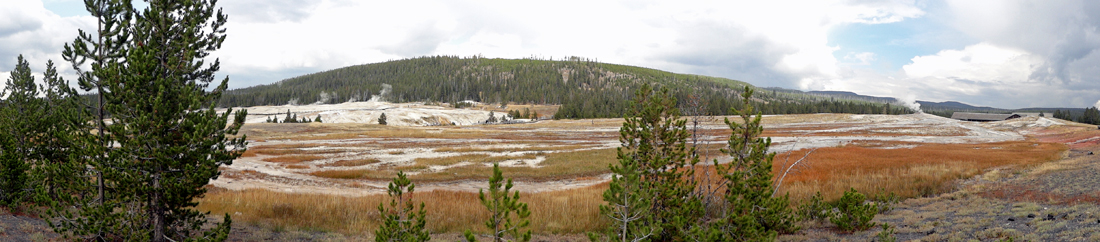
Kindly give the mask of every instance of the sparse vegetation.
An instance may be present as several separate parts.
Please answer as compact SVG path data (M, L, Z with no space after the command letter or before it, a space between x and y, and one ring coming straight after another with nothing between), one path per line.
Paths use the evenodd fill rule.
M387 194L390 198L389 208L380 203L378 206L378 210L383 219L379 227L375 232L375 241L380 242L415 242L428 241L430 237L429 231L425 229L426 223L426 217L425 204L421 202L419 208L414 212L414 204L411 198L411 194L415 189L415 187L403 172L398 172L396 177L388 186Z
M527 219L531 214L527 204L519 201L521 194L517 191L512 194L509 194L513 185L512 179L505 180L498 164L493 164L493 174L489 180L489 184L488 193L479 189L478 199L481 203L489 212L490 216L484 223L486 227L491 232L489 236L496 242L511 241L526 242L531 239L531 231L524 229L530 225L530 220ZM476 237L471 230L466 230L465 235L466 241L471 242L477 241Z

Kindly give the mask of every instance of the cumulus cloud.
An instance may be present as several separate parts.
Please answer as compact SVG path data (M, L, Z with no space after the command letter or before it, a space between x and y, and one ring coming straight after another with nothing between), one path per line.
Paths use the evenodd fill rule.
M984 42L964 47L963 49L943 50L934 54L914 57L911 64L904 65L898 73L876 73L863 68L854 68L847 71L856 73L844 75L830 89L855 90L866 94L891 96L904 100L947 101L960 101L968 104L1009 108L1042 107L1081 107L1090 105L1097 91L1095 87L1076 85L1055 85L1029 78L1035 66L1045 66L1046 58L1020 49L999 46Z
M1087 0L1024 0L990 1L949 0L953 26L970 35L994 44L1022 49L1041 56L1045 59L1043 65L1037 66L1029 78L1049 82L1073 82L1073 70L1067 69L1072 64L1083 59L1100 47L1100 35L1097 31L1100 26L1100 2Z
M29 0L27 1L9 1L4 3L4 7L0 9L0 71L4 72L0 76L0 89L4 86L10 71L15 68L18 55L23 55L33 71L37 75L44 71L48 60L53 60L62 77L71 80L75 80L75 74L71 69L70 65L61 58L61 51L64 44L76 37L78 28L88 28L94 24L94 20L88 17L61 17L45 9L41 1Z
M1012 107L1035 106L1085 106L1100 98L1096 83L1100 82L1100 31L1100 0L964 0L922 1L909 0L735 1L587 1L571 0L544 2L494 0L470 1L237 0L218 2L230 17L225 45L211 56L222 60L222 75L231 76L231 88L270 83L293 76L347 66L428 55L454 55L505 58L582 56L608 62L737 79L757 85L812 90L845 90L865 94L934 101L956 100L981 105ZM9 71L17 54L24 53L37 73L48 59L60 60L60 47L75 36L77 28L92 29L94 21L88 16L64 18L45 10L39 0L6 4L0 11L0 71ZM896 63L885 69L881 63L891 58L889 53L853 51L834 57L840 46L829 46L829 31L839 26L855 24L886 24L906 21L920 17L970 36L951 39L956 42L913 57L910 63Z
M299 22L311 16L314 11L321 2L313 0L239 0L235 1L222 1L218 2L226 12L233 12L231 21L256 22Z
M902 68L908 76L917 78L930 77L945 78L993 83L1018 83L1027 82L1032 68L1043 64L1043 60L1038 56L1019 50L1004 48L985 43L981 43L974 45L968 46L961 50L944 50L934 55L916 57L912 59L913 64L906 65Z

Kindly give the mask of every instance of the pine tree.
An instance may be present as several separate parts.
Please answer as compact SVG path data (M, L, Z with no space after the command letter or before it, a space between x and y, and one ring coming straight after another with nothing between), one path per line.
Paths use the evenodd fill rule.
M378 120L378 124L383 125L387 125L387 118L384 112L379 116Z
M16 68L12 71L3 91L0 91L0 96L8 96L0 104L0 123L4 132L0 137L0 206L12 208L18 208L23 202L27 201L30 194L26 191L31 188L28 177L33 155L36 151L33 146L37 137L34 137L40 114L38 113L43 107L41 100L37 98L38 90L28 64L21 54L17 59Z
M313 121L314 122L321 123L322 121L321 116L322 115L318 114Z
M1086 108L1082 116L1078 118L1078 122L1082 123L1091 124L1100 124L1100 110L1099 110L1095 107L1089 107L1087 108Z
M282 122L285 123L293 123L296 121L292 118L291 114L292 115L289 109L288 108L286 116L283 120Z
M527 218L531 214L526 203L519 202L520 196L518 190L510 197L509 192L513 186L512 179L504 180L503 176L498 163L494 163L492 178L490 176L488 194L483 190L479 190L479 200L490 211L490 220L486 221L485 226L491 230L494 242L504 242L510 235L512 241L520 241L525 242L531 239L531 230L521 230L531 223ZM466 241L473 242L477 240L469 229L465 233ZM513 213L516 217L513 221Z
M682 230L697 222L702 216L703 211L701 201L692 195L697 183L692 178L694 173L690 167L698 163L697 157L689 156L695 149L686 147L686 139L691 135L687 132L685 119L681 119L679 110L676 106L676 100L666 87L656 91L646 83L637 91L626 116L626 120L620 130L622 148L630 151L627 155L637 162L642 181L641 187L651 192L653 201L650 209L656 224L662 228L652 241L669 241L683 238Z
M82 106L81 98L75 89L71 88L68 82L59 77L53 62L47 61L46 70L43 74L43 84L39 86L41 108L38 115L33 119L34 131L27 133L34 137L32 157L27 161L33 161L34 167L31 173L31 179L35 181L36 203L48 205L54 202L70 205L74 199L73 195L91 189L84 175L86 163L81 156L82 145L79 140L87 140L91 133L87 130L91 115Z
M600 214L611 219L611 224L603 234L588 233L590 241L628 241L633 242L646 241L651 237L659 234L662 228L656 222L651 211L652 203L652 191L644 183L639 163L628 151L624 151L620 146L617 151L618 164L610 164L610 170L614 174L608 188L603 194L603 199L609 204L599 206Z
M795 220L794 213L788 208L788 196L775 197L773 188L771 168L775 153L767 153L771 142L770 138L760 138L763 131L760 112L755 112L750 102L754 90L745 87L742 97L742 109L732 111L741 117L741 123L731 121L727 118L725 122L732 131L727 147L721 151L734 159L728 164L719 164L716 159L714 163L719 173L723 175L727 183L726 199L731 206L723 222L714 223L715 229L726 240L742 241L773 240L780 233L790 233L799 229L793 224Z
M99 241L117 239L125 235L126 231L130 231L130 226L122 222L129 211L124 208L126 201L122 193L114 189L120 184L108 181L109 172L117 169L118 158L109 154L114 147L104 120L108 119L107 96L112 94L105 82L122 78L125 59L132 45L131 28L133 9L130 1L110 0L92 0L84 2L90 14L97 19L95 32L90 33L80 30L78 36L73 42L65 44L62 56L70 63L77 74L79 87L85 91L93 91L97 94L89 107L76 108L68 122L75 131L69 139L75 144L69 148L70 166L77 168L71 174L75 177L85 177L85 179L72 179L68 181L67 193L60 193L56 200L46 202L49 206L46 212L47 222L54 231L72 240L95 240ZM93 118L80 117L83 110L91 110Z
M498 121L499 120L495 117L495 113L492 111L490 111L488 119L484 122L489 123L497 123Z
M388 194L391 199L389 208L379 204L378 208L379 212L383 217L383 222L375 232L375 241L380 242L403 242L426 241L430 240L430 233L425 229L426 221L426 213L423 201L420 205L419 209L414 213L414 206L411 200L411 193L414 191L415 187L403 172L399 171L396 178L388 185Z
M214 1L182 1L152 0L143 12L135 15L127 30L133 35L122 44L123 63L108 62L104 68L93 68L92 75L97 75L96 85L105 101L105 111L110 114L111 124L106 126L104 136L115 144L108 150L103 179L113 186L109 199L123 204L105 212L102 231L97 233L100 239L119 238L148 241L189 240L193 241L224 240L229 232L230 219L227 213L223 221L202 233L206 214L194 210L195 199L205 193L204 185L218 177L218 166L230 164L246 148L245 137L229 138L237 133L244 120L246 112L236 112L230 125L225 126L233 110L220 114L213 108L227 87L228 79L223 79L213 91L206 91L219 67L218 60L208 64L204 60L211 52L219 49L225 37L225 15L213 6ZM129 2L102 2L129 8Z

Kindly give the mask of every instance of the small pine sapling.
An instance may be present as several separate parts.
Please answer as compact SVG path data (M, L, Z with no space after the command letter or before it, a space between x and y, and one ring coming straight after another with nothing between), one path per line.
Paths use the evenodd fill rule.
M879 211L875 204L866 203L866 196L852 188L846 192L836 203L837 210L830 217L830 221L837 225L840 230L848 232L859 231L865 230L873 227L877 224L870 222Z
M896 242L897 238L895 235L895 228L887 223L882 223L881 227L882 229L878 234L877 232L875 241L882 242Z
M391 199L390 204L388 208L380 203L378 209L383 218L383 222L375 232L375 241L380 242L403 242L426 241L430 240L430 233L425 229L426 221L426 216L425 205L423 201L414 213L414 206L411 200L411 193L414 191L415 187L403 172L399 171L396 178L388 185L388 193Z
M387 125L387 118L384 112L379 116L378 120L378 124L383 125Z
M810 201L804 201L798 208L797 212L800 218L804 221L811 220L817 222L823 222L828 218L832 211L833 207L822 199L824 198L819 191L808 200Z
M608 204L599 206L600 214L612 220L611 224L603 234L587 233L590 241L624 241L635 242L648 240L652 236L659 234L662 228L656 224L650 209L652 205L652 191L644 186L638 163L630 153L619 147L617 153L619 163L610 165L610 169L614 175L607 190L603 193L603 198Z
M750 101L754 91L746 86L743 92L741 109L733 109L734 113L741 117L742 122L725 121L732 131L726 148L720 151L731 156L733 160L726 164L719 164L715 159L714 164L719 173L726 179L727 184L726 198L730 205L731 210L725 219L725 223L718 223L718 230L733 240L772 240L780 233L791 233L799 229L794 223L795 215L788 206L788 195L776 196L772 181L772 162L776 153L767 152L772 139L762 137L761 113L754 110Z
M485 225L492 232L493 242L514 241L528 242L531 238L531 230L522 231L521 229L526 227L531 223L528 219L530 212L526 203L519 202L520 196L518 190L511 196L508 194L513 186L512 179L504 179L498 163L494 163L493 170L493 175L490 179L488 193L483 190L479 190L479 200L490 211L490 220L486 221ZM476 241L474 234L468 229L465 233L467 241L472 242ZM505 240L510 235L512 240ZM513 214L517 217L513 220Z

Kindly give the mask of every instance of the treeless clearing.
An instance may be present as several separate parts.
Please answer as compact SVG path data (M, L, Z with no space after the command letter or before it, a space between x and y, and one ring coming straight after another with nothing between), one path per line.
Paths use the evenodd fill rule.
M286 155L282 156L278 156L274 157L264 158L263 161L279 163L296 163L324 159L324 157L315 155Z
M475 190L491 175L491 162L501 162L505 176L516 179L530 204L536 233L578 233L603 227L597 211L609 164L615 162L621 118L588 120L545 120L538 123L431 127L402 127L355 124L247 124L248 137L256 142L239 161L224 170L224 179L215 180L213 185L244 190L221 190L200 201L204 210L243 213L233 219L250 223L357 233L371 231L377 218L376 205L384 199L384 186L400 170L407 172L427 204L433 233L460 232L466 228L480 228L482 207L477 202ZM863 115L819 114L764 117L766 134L776 137L771 149L781 152L793 150L791 162L816 147L802 168L786 177L779 193L790 193L794 204L820 190L828 200L838 197L851 186L872 196L881 191L909 197L941 193L952 189L955 179L974 176L989 169L1010 166L1028 166L1057 158L1066 146L1025 140L1024 134L1050 133L1037 141L1093 140L1080 126L1038 126L1043 119L1027 119L983 124L957 121L923 115ZM708 182L716 181L711 159L727 162L729 157L721 153L730 132L720 117L707 117L695 131L698 151L704 158L697 174L710 176ZM774 172L778 173L787 154L777 155ZM264 188L297 192L289 194L251 188ZM266 183L255 186L247 186L258 179ZM560 206L538 210L535 206ZM289 157L282 160L263 160L275 157Z
M375 159L355 159L353 160L339 160L332 163L328 164L328 166L360 166L378 163L382 161Z
M376 229L380 220L377 207L381 203L388 203L389 197L385 194L358 197L312 194L292 194L263 190L232 191L212 188L200 202L198 209L216 214L230 214L234 220L280 228L297 228L334 231L349 233L369 233ZM608 185L604 184L573 190L521 194L521 201L529 204L531 224L530 228L537 233L581 233L602 228L606 224L599 218L598 206L603 203L601 195ZM483 223L488 217L488 213L477 197L477 193L448 191L412 192L413 203L426 203L428 229L434 233L460 233L468 229L481 233L486 233Z
M792 200L796 201L809 198L817 191L821 191L826 200L839 198L850 187L866 193L874 194L883 191L887 193L893 192L904 198L933 195L951 190L955 180L974 176L992 168L1006 166L1029 166L1056 159L1066 150L1066 146L1061 144L1026 141L974 144L923 144L913 148L891 149L883 149L854 146L819 148L805 161L809 165L787 175L779 193L790 193ZM777 155L773 173L781 174L784 155ZM792 160L801 157L807 150L791 152Z

